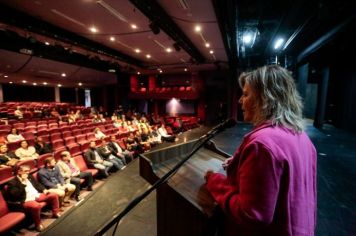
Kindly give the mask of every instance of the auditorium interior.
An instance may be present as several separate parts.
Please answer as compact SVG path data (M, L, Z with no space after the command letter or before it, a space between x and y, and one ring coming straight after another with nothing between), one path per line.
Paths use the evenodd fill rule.
M240 0L46 0L0 0L0 154L11 152L21 159L0 163L0 235L124 235L128 236L219 235L214 222L218 207L204 186L204 172L210 168L222 171L220 167L224 159L233 155L243 139L253 126L243 121L243 114L239 102L242 92L237 79L241 73L266 65L280 65L291 73L303 102L303 114L307 133L317 150L317 221L315 236L356 235L356 43L356 1L346 0ZM50 159L62 160L64 151L68 151L81 172L90 172L94 179L91 187L87 179L80 179L79 188L80 192L65 201L59 197L60 217L52 218L50 204L43 201L40 205L41 227L33 221L26 210L13 208L6 194L9 182L14 180L21 165L28 167L35 179L42 179L40 169L46 168ZM105 169L96 169L88 163L87 154L92 144L99 149L113 140L123 150L121 159ZM233 127L224 128L231 118L237 121ZM164 128L165 135L154 136ZM36 151L27 158L29 148ZM182 162L178 170L173 167ZM205 137L212 140L203 143Z

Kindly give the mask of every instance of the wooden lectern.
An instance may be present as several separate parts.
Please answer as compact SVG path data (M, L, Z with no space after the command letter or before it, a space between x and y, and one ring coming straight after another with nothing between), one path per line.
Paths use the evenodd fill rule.
M202 148L189 159L176 173L173 177L163 184L157 189L157 236L203 236L216 235L218 228L218 224L216 210L217 206L212 197L204 186L205 182L204 175L207 169L211 169L218 172L222 172L221 162L230 155L216 148L210 140L209 144ZM140 175L144 178L151 184L155 183L161 177L170 170L194 148L194 141L163 149L145 155L140 158Z

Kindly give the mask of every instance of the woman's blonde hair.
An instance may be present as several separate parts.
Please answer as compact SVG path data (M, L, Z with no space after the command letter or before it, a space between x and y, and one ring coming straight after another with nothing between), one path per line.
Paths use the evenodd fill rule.
M253 71L247 73L243 73L239 78L239 84L242 89L246 83L250 86L255 94L258 113L254 121L255 124L259 124L267 120L271 121L273 125L282 126L289 128L296 132L301 132L304 127L302 115L302 111L303 107L301 99L293 79L289 71L277 65L270 65L261 67Z

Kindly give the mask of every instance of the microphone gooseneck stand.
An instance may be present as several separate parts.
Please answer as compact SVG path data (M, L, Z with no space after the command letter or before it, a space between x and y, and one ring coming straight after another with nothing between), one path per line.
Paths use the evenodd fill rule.
M148 189L143 193L131 201L126 207L126 208L113 218L110 222L100 229L94 234L97 236L102 235L106 232L116 223L115 227L113 231L112 235L115 235L118 225L122 218L135 207L139 203L154 190L158 188L162 184L172 177L182 165L186 162L206 143L218 133L222 131L226 128L226 124L230 121L229 120L215 127L211 130L205 135L201 136L196 142L196 144L201 143L195 147L190 153L168 172L161 178L157 181Z

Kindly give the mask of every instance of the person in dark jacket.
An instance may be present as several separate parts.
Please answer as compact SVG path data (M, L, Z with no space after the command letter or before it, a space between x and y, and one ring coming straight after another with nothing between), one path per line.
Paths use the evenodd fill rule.
M91 140L89 148L85 153L84 156L85 156L85 160L88 166L93 167L99 170L100 174L104 177L108 177L109 176L109 172L113 166L113 163L110 162L103 159L103 157L101 156L96 148L96 142Z
M36 150L36 152L40 155L48 153L51 153L52 152L52 148L51 144L47 143L44 142L42 138L43 137L36 137L35 141L35 145L34 146Z
M60 217L59 210L59 199L57 194L51 193L42 185L34 179L32 175L29 174L30 166L23 165L19 166L17 174L15 178L8 182L6 190L6 197L8 201L10 206L13 204L17 204L21 205L24 209L31 217L35 224L37 231L41 231L45 228L41 223L40 212L42 207L41 202L45 202L50 205L52 209L53 217L56 218Z
M133 159L133 152L127 150L122 148L117 142L116 139L115 135L111 135L113 136L110 136L110 141L108 144L109 147L113 150L113 154L117 157L118 157L125 161L125 163L128 163L132 161Z
M99 155L105 160L111 162L116 170L119 170L123 168L126 163L124 159L121 159L115 156L115 153L113 149L106 143L105 139L102 139L102 143L100 147L98 149Z

